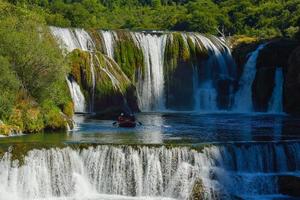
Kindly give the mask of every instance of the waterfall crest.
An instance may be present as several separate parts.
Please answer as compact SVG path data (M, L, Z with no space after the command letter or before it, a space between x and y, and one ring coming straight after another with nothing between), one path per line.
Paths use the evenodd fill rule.
M164 51L166 44L166 35L154 35L142 33L132 33L133 38L136 43L142 50L144 57L145 72L143 80L139 80L138 86L137 90L139 98L139 106L142 111L160 110L164 110L165 108L164 80L164 72L163 68L164 60Z
M103 38L104 42L103 46L105 46L105 51L106 55L113 59L114 54L114 50L115 38L117 36L115 32L111 31L100 31L101 34Z
M90 52L90 54L96 54L101 52L106 55L109 62L103 60L100 70L106 74L111 81L114 88L120 90L120 85L123 85L112 72L116 66L118 71L121 71L122 77L125 77L136 90L135 96L139 109L145 111L180 110L202 112L213 112L222 110L240 112L253 112L252 91L252 85L256 75L256 64L259 53L265 46L265 44L259 46L255 51L251 53L244 67L243 73L239 81L237 92L234 89L237 78L237 69L232 57L231 52L229 48L223 39L213 36L207 36L196 33L158 32L100 31L94 33L90 33L82 29L78 29L50 27L53 35L58 39L61 46L69 52L75 49L79 49ZM280 88L278 85L274 90L268 110L270 112L277 112L282 109L280 94ZM93 83L92 91L89 90L90 107L92 112L95 96L96 75L99 69L94 69L93 55L91 57L91 64L90 68ZM113 66L107 66L113 62Z
M300 159L297 153L300 149L299 143L284 143L282 144L263 144L234 146L230 145L206 147L199 152L185 147L177 147L169 148L165 147L129 146L111 146L103 145L81 150L75 150L68 147L63 149L35 150L29 151L22 165L12 160L11 153L6 153L0 161L0 197L8 198L10 193L16 197L11 199L35 199L60 198L67 197L71 199L94 199L88 196L104 194L142 197L162 197L180 199L189 199L196 182L203 185L198 192L202 193L206 199L217 199L218 194L224 197L234 195L242 197L249 195L268 195L277 193L277 184L276 179L277 175L300 170ZM111 199L120 199L120 196L112 196Z

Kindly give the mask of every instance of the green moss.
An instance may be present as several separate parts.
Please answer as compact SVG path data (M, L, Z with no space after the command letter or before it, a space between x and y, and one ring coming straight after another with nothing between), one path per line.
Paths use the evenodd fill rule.
M202 180L199 178L195 180L194 183L193 189L192 189L190 197L191 200L201 200L206 199L204 193L204 188Z
M102 44L104 44L104 39L102 37L101 32L100 34L97 30L93 29L89 29L88 31L91 36L93 39L95 46L97 50L103 53L105 53L105 46L104 48Z
M114 54L116 62L117 62L123 71L132 82L135 82L135 78L136 70L141 70L142 74L144 74L144 63L142 50L138 47L137 47L132 38L129 32L122 31L118 32L118 39L114 50Z
M92 75L91 71L90 54L89 52L84 51L77 49L76 49L72 51L68 56L69 65L71 66L71 73L76 81L83 89L88 90L91 88L92 88Z
M63 113L67 116L71 118L74 114L74 103L71 101L66 102L63 106Z

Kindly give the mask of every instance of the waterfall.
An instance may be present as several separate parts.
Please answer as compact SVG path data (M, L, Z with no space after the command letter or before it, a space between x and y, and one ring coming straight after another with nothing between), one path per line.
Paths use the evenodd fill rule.
M222 109L240 112L253 112L252 93L252 84L255 78L256 70L256 61L260 51L265 47L265 44L259 46L255 51L251 53L244 67L243 73L239 81L239 86L238 91L234 94L234 87L237 71L231 55L230 49L223 40L214 36L205 36L198 33L180 33L185 45L176 47L182 40L178 39L173 50L179 49L188 53L184 56L192 56L186 60L176 63L178 61L169 61L179 65L170 69L164 66L165 62L166 45L177 37L176 33L152 32L154 33L136 32L126 32L122 33L111 31L99 31L102 49L97 49L97 39L92 37L93 35L82 29L78 29L50 27L52 33L57 39L62 48L69 52L77 48L83 50L88 51L92 54L95 51L103 51L113 62L114 50L117 41L121 43L128 37L122 37L122 34L130 34L136 47L140 48L143 55L144 64L143 69L139 68L132 77L138 79L134 83L129 80L136 87L137 99L138 105L141 111L158 111L165 110L166 107L174 109L187 109L199 112L214 112ZM187 99L179 99L184 105L180 105L176 101L179 96L184 96L179 92L173 92L176 88L176 84L170 84L174 79L170 76L180 77L180 72L182 65L188 65L193 66L193 71L191 77L184 77L187 86L192 88L187 88L187 91L183 92ZM283 89L276 84L270 103L268 111L272 112L283 111L280 107L282 99L278 98ZM111 67L105 67L102 69L109 77L116 89L123 83L118 83L116 76ZM91 72L93 84L93 90L90 95L91 112L94 102L94 92L96 83L95 70L91 61ZM184 73L191 74L188 70L184 69ZM280 75L275 76L279 78L276 81L280 82ZM165 83L168 87L168 90L165 89ZM164 74L166 69L169 74ZM191 57L196 55L199 57ZM130 62L133 62L130 57Z
M72 79L66 78L67 82L71 95L74 104L74 108L75 112L86 112L86 108L84 95L82 93L80 87L76 82L76 81Z
M94 49L95 49L95 45L92 39L88 33L85 30L81 29L74 29L53 27L49 27L52 33L58 41L61 47L69 52L73 51L75 49L79 49L87 51Z
M144 56L145 67L144 80L139 80L137 88L139 100L139 106L142 111L161 110L165 109L164 79L163 67L164 59L164 51L166 43L166 35L160 35L162 36L148 34L144 33L132 33L132 36L137 45L141 48Z
M212 36L209 38L204 36L200 34L194 33L189 36L194 44L204 51L208 51L209 56L208 60L204 64L204 68L200 71L198 68L202 66L193 66L193 74L194 96L194 100L195 104L194 107L194 111L199 112L217 111L218 109L217 100L222 97L218 92L215 86L218 81L223 80L232 80L235 76L233 66L234 66L234 62L231 55L230 50L222 40L216 37ZM229 88L229 97L230 99L231 93ZM225 107L229 108L230 104ZM227 86L231 88L231 85Z
M90 52L90 67L91 71L92 87L90 105L90 112L93 112L94 102L96 80L95 73L93 58L93 52L95 49L95 45L92 38L91 37L84 29L74 29L64 28L50 27L50 29L52 33L58 41L61 47L62 48L69 52L73 51L75 49L79 49ZM78 112L82 112L84 111L83 107L77 108L81 110L75 111Z
M114 37L116 37L116 34L114 32L110 31L100 31L101 34L103 38L104 42L104 43L106 54L107 55L111 58L113 58L114 54L114 46L115 40L114 42Z
M240 80L239 84L239 88L240 87L235 96L235 100L234 107L235 111L242 112L252 112L253 110L252 95L252 84L255 78L256 72L256 66L257 58L259 54L260 50L262 50L265 46L265 44L261 44L255 51L251 53L247 62L244 67L243 73Z
M217 109L216 101L217 95L215 88L213 86L212 81L208 81L201 84L195 93L195 94L197 97L197 101L195 102L196 104L195 111L202 112L212 111L216 111Z
M235 146L229 145L204 147L200 152L186 147L177 147L169 148L165 147L129 146L113 146L103 145L81 150L72 149L68 147L63 149L33 150L29 151L21 164L12 160L12 154L8 152L0 159L0 199L63 199L126 199L131 196L141 200L145 197L148 199L161 197L179 199L189 199L196 183L203 185L196 190L207 199L213 199L217 196L224 198L232 195L242 197L252 195L269 195L278 194L276 176L286 173L295 173L300 170L299 143L286 143L282 144L256 144ZM284 159L288 156L290 160Z
M275 83L273 91L272 96L269 103L268 112L277 113L279 113L283 112L283 101L282 103L283 95L283 77L282 68L277 68L275 74Z
M228 65L226 63L226 59L225 57L228 49L224 47L226 47L221 40L215 37L212 38L220 45L216 46L212 41L212 39L210 39L199 34L194 34L195 36L199 41L198 41L198 45L204 45L205 48L211 52L210 57L210 59L212 59L216 60L217 64L218 64L219 72L218 74L219 78L224 79L229 77ZM221 47L223 51L220 50L220 46ZM199 44L200 41L201 44Z

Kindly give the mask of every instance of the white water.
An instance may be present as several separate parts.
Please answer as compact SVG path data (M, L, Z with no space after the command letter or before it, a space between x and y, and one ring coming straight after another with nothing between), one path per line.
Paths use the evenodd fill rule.
M203 148L202 153L183 147L175 147L171 148L139 146L134 147L126 146L104 146L92 147L80 151L69 148L44 150L31 150L24 159L24 164L20 165L11 159L11 153L6 153L0 161L0 199L10 199L14 200L25 199L139 199L161 199L165 198L188 199L196 180L202 180L204 187L204 196L208 199L212 199L221 192L223 198L231 194L242 196L277 194L277 188L275 175L285 173L289 170L294 171L300 170L299 143L273 144L243 146L214 146ZM283 159L288 156L290 161ZM134 195L137 198L129 198Z
M261 44L255 51L251 53L249 58L247 62L244 67L243 73L240 80L239 85L239 89L236 94L235 97L234 110L240 112L251 112L253 111L252 92L252 84L255 78L256 72L256 66L257 58L259 54L260 50L262 50L265 46L265 44Z
M93 60L93 53L92 53L95 49L95 45L92 38L91 37L84 29L72 29L66 28L50 27L50 29L52 33L58 41L61 47L62 48L69 52L73 51L75 49L79 49L90 52L90 63L92 84L92 88L90 102L90 112L93 112L94 103L95 89L96 81L94 65ZM83 108L81 104L79 107L76 107L80 110L75 110L75 112L83 112ZM78 104L78 102L73 102L74 104ZM70 90L74 90L71 87ZM69 86L70 88L70 84L68 84Z
M206 81L198 86L196 89L195 96L196 101L195 102L195 106L194 110L197 112L205 112L216 111L217 109L216 98L217 100L217 93L213 85L212 81Z
M164 73L163 69L164 59L164 53L166 42L166 35L156 36L158 35L153 35L142 33L132 33L132 37L136 43L142 50L144 57L145 68L144 79L139 81L137 88L138 95L139 99L138 98L139 107L142 111L161 110L165 110L165 104L164 81Z
M273 91L272 96L269 103L268 112L275 113L279 113L283 112L283 101L282 103L283 95L283 77L282 68L277 68L275 74L275 85Z
M86 105L84 96L82 92L81 91L80 87L73 79L69 80L70 79L66 78L67 82L71 95L74 105L74 111L77 112L86 112Z
M104 45L105 47L106 53L109 57L113 59L114 53L114 43L115 43L114 39L115 35L114 32L110 31L102 31L100 32L104 41Z
M195 103L194 107L194 111L199 112L212 112L218 110L217 103L217 99L218 93L213 83L218 79L222 80L225 79L232 79L232 75L230 73L231 68L232 68L231 64L234 65L232 60L230 64L227 64L226 60L231 57L230 51L224 42L220 39L212 36L212 40L200 34L196 33L188 36L192 39L194 44L200 48L205 48L204 50L209 51L209 58L205 65L204 70L201 70L201 73L199 74L198 66L194 66L193 71L194 99Z
M211 51L210 58L210 60L214 60L217 62L218 66L218 75L221 79L228 78L229 76L229 72L228 67L226 63L226 58L225 58L227 51L226 47L218 38L214 37L214 38L219 45L217 46L208 38L203 36L199 34L194 34L195 38L196 37L196 44L201 46L202 43L206 49L207 50ZM214 69L210 66L206 66L210 68L210 69L207 70L212 70ZM211 72L208 74L210 75L213 73ZM222 48L222 51L219 49Z
M57 28L59 27L50 27L50 29L52 33L56 38L59 42L60 46L65 49L69 52L73 51L75 49L79 49L87 51L92 51L95 47L94 43L92 39L88 33L85 30L81 29Z

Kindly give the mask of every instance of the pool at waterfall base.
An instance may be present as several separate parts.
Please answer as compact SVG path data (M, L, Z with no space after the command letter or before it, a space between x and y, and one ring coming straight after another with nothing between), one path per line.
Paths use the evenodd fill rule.
M136 114L137 119L144 125L131 129L112 127L113 120L97 120L89 116L78 115L74 117L78 124L73 131L66 133L44 133L4 138L0 138L0 145L4 150L0 164L0 199L83 199L99 200L106 199L279 199L294 199L298 198L300 170L300 118L277 114L269 114L255 113L247 114L223 112L216 113L158 112ZM19 149L25 150L24 157L15 152ZM288 191L285 186L286 182L291 183Z

